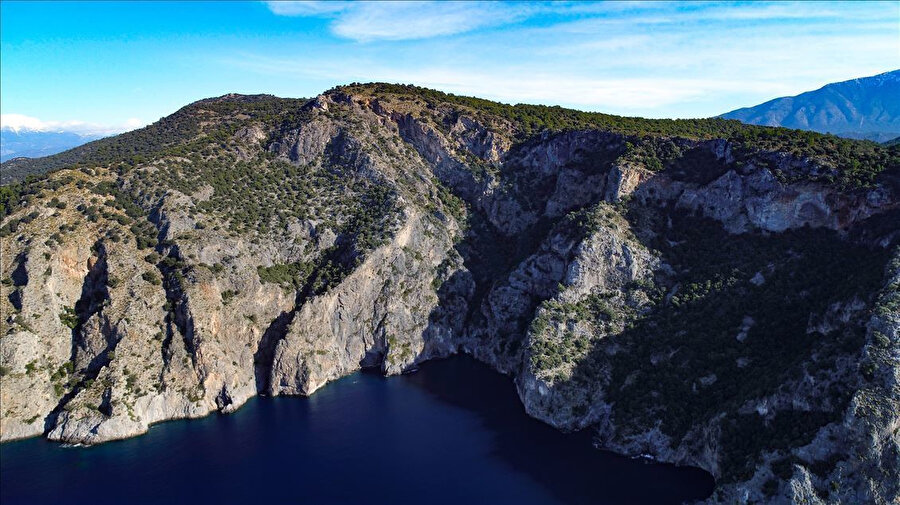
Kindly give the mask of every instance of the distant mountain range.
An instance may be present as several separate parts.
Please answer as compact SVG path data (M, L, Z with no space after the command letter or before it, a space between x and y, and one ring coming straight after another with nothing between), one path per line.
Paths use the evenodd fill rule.
M67 131L50 131L31 129L2 127L0 131L0 162L19 157L26 157L31 158L47 156L61 152L83 144L107 136L100 134L83 134Z
M900 137L900 69L874 76L829 84L817 90L807 92L791 97L777 98L753 107L742 108L723 114L723 118L736 119L746 123L769 126L779 126L834 134L850 138L865 139L883 142Z

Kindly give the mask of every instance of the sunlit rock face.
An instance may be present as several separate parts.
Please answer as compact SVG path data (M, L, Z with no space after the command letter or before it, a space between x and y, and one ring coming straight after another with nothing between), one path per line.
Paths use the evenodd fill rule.
M512 107L399 86L363 85L338 88L309 101L234 95L197 102L145 129L114 138L80 154L78 166L57 157L28 166L59 169L24 185L10 186L2 223L2 404L0 434L4 440L40 435L69 443L92 444L144 433L153 422L234 411L253 395L306 395L365 366L390 374L410 373L423 361L465 351L513 378L527 413L562 430L592 429L599 447L704 468L718 479L712 502L890 502L897 499L898 316L897 312L898 156L887 148L709 120L667 123L526 106Z

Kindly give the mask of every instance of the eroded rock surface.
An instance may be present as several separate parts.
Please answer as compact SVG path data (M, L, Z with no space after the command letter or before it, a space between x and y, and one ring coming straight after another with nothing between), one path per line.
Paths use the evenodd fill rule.
M2 226L3 335L0 339L0 439L40 436L71 443L92 444L144 433L153 422L234 411L253 395L309 395L328 382L367 366L398 375L429 359L464 351L513 377L527 413L562 430L591 429L600 448L704 468L719 480L710 503L894 503L898 498L898 330L898 167L884 163L864 176L818 155L778 148L767 133L682 136L630 131L604 116L594 126L576 121L533 131L534 116L550 125L552 112L481 105L464 99L374 85L342 87L308 101L234 95L197 102L145 130L120 137L107 158L93 158L17 188ZM862 157L853 170L875 162Z

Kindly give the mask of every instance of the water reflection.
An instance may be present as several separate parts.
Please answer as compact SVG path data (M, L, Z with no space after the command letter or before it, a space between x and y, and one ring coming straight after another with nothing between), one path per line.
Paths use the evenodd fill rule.
M326 504L384 503L597 504L676 503L709 495L713 480L700 470L642 463L592 449L588 433L565 435L526 416L510 381L466 356L426 364L415 375L387 378L365 372L331 383L310 398L256 398L232 415L214 415L200 420L167 422L154 427L144 436L90 448L65 448L38 438L3 444L0 448L0 497L3 503L108 503L263 502Z

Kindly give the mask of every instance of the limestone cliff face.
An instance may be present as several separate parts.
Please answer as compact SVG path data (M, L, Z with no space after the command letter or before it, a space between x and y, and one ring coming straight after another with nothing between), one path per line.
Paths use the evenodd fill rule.
M197 382L191 369L180 365L188 358L181 343L166 335L165 314L166 293L159 284L146 281L155 269L144 261L132 241L107 236L104 229L111 224L106 219L73 225L73 230L49 239L46 230L78 221L76 207L89 200L89 195L74 188L61 199L67 206L31 221L16 243L4 240L3 259L12 258L14 264L4 264L4 271L18 271L21 284L8 292L5 309L16 313L11 324L14 332L3 338L2 354L5 370L2 392L5 411L2 427L4 440L47 433L50 438L76 442L98 442L142 433L150 423L172 418L205 415L210 409L189 399L190 392L182 389Z
M116 210L90 222L80 210L116 201L110 195L99 198L83 184L91 178L76 171L53 175L66 182L53 192L66 209L42 211L18 230L17 238L3 238L3 271L13 279L4 286L4 315L9 314L2 348L4 411L2 434L4 440L41 434L70 443L96 443L143 433L153 422L235 410L259 391L268 394L310 394L321 385L366 366L380 366L387 373L398 374L423 360L457 351L451 334L461 326L461 312L438 307L440 283L454 277L443 293L450 309L471 290L459 273L463 261L451 246L458 229L452 219L403 200L387 242L371 251L343 278L323 294L303 293L261 280L257 269L309 261L339 250L339 226L314 218L288 225L281 233L265 236L224 232L216 217L200 210L216 192L208 185L194 192L170 189L156 198L143 189L147 226L160 238L156 249L138 249L132 220ZM266 146L258 146L259 136L242 131L235 135L242 157L253 156L264 148L298 166L339 156L357 178L384 179L394 168L361 150L362 142L335 120L322 117ZM138 193L139 178L125 177L122 186ZM166 168L166 162L157 162L145 169L156 176ZM46 230L63 225L64 231L48 241ZM104 168L94 175L111 181ZM25 215L43 203L21 210ZM335 209L329 220L346 209Z
M824 476L811 475L805 467L795 467L789 485L790 499L797 501L804 499L822 502L867 502L890 501L898 496L900 484L895 477L900 459L900 439L896 433L900 422L900 310L900 250L895 250L885 272L885 280L871 316L866 325L866 338L857 375L863 386L855 392L841 420L818 432L814 441L796 451L810 460L828 457L838 460L831 472ZM824 499L817 494L816 489L827 484L832 492ZM743 487L740 492L747 494L752 491Z
M437 310L439 298L432 285L436 270L441 265L461 264L449 245L448 232L424 216L409 213L390 243L376 250L342 282L325 294L310 299L297 311L274 350L274 360L269 379L270 394L310 394L329 381L342 377L359 369L361 365L378 365L386 375L402 373L422 361L455 353L457 344L452 335L454 322L431 321L429 316ZM453 314L457 319L463 314Z
M517 383L520 396L529 414L559 428L566 430L580 429L600 421L608 422L610 407L605 400L605 387L610 371L606 369L598 371L590 381L572 381L574 369L598 341L623 331L625 319L610 317L603 321L587 321L580 312L602 310L609 314L639 311L646 307L648 300L644 292L630 288L642 282L651 282L654 272L662 268L659 258L635 240L625 222L608 221L606 226L591 232L578 244L557 292L537 310L526 337L525 346L527 351ZM574 347L573 352L566 352L566 359L546 365L541 362L544 351L558 347ZM618 350L614 345L607 350L613 356Z
M529 133L518 118L453 101L349 86L304 102L233 96L203 101L179 112L179 141L140 159L118 158L58 171L25 188L2 224L1 440L40 435L70 443L90 444L144 433L153 422L233 411L254 395L306 395L365 366L388 374L407 373L426 360L465 351L512 377L528 414L564 430L592 429L599 447L704 468L720 480L711 502L895 502L898 491L898 381L896 260L887 255L898 239L898 186L892 169L853 189L832 182L843 170L811 157L748 146L739 139L665 137L592 127Z
M752 165L747 165L737 170L730 170L707 185L683 184L662 178L650 181L634 190L639 198L655 198L662 195L675 200L677 207L699 212L722 223L729 231L737 233L755 229L777 232L805 226L845 229L854 223L895 206L893 197L888 195L886 188L877 188L851 195L843 194L822 184L811 183L787 184L778 181L770 169Z
M673 204L719 221L731 232L738 233L756 229L776 232L806 226L844 230L859 221L897 207L896 187L883 185L853 192L841 191L824 182L789 183L778 179L775 173L786 174L829 172L807 159L798 159L778 153L760 153L748 162L736 165L728 141L684 142L683 149L708 153L721 174L708 181L700 182L664 172L655 173L635 162L608 162L607 158L621 153L627 140L624 136L593 131L576 131L554 135L545 135L513 150L490 137L490 147L468 145L465 128L454 125L445 137L433 126L406 115L387 112L398 123L400 134L437 168L436 175L444 182L478 205L498 229L508 234L519 234L542 216L557 217L598 200L616 201L631 196L644 202ZM490 177L478 184L465 164L469 156L511 171L511 186ZM524 201L518 193L525 193L530 201ZM384 114L384 104L377 109Z

